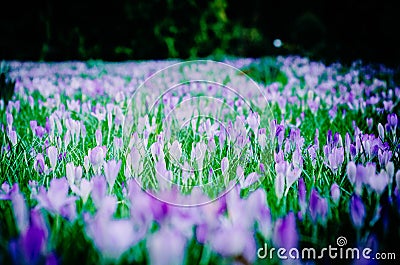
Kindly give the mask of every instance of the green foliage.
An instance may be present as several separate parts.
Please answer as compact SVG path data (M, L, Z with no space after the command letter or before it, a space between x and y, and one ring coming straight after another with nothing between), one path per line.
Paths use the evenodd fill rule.
M8 102L12 97L14 93L15 81L10 79L7 75L8 71L9 71L7 66L6 66L4 62L2 62L0 68L0 100L1 98L4 102L6 106Z

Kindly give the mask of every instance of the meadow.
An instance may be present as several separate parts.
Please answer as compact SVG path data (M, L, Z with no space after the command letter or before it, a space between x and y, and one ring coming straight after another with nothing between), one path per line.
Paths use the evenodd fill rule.
M379 264L377 253L395 264L400 257L395 243L400 241L400 147L398 123L400 84L398 71L379 65L363 65L360 61L349 65L334 64L328 65L300 57L291 56L259 59L227 59L221 62L205 60L184 62L175 60L111 63L99 61L51 63L8 61L4 65L8 83L15 82L14 95L0 100L0 264L328 264ZM260 257L260 247L296 249L314 248L317 253L331 245L337 247L370 248L371 260L328 256L284 259L277 255Z

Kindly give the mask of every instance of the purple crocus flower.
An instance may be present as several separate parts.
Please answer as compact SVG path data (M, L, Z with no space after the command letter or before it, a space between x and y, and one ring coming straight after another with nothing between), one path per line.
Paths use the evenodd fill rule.
M102 131L99 129L97 129L95 133L96 142L97 146L101 146L102 144L102 137L103 139L102 135Z
M172 180L173 174L172 176L172 171L167 170L165 161L164 159L160 159L160 160L156 162L155 168L156 174L157 179L160 190L162 190L166 189L168 185Z
M286 186L285 195L287 195L291 187L299 178L301 174L301 168L294 166L292 162L287 168L286 177Z
M43 224L44 223L40 215L39 211L35 210L31 210L31 222L29 226L26 230L21 233L20 238L16 241L11 242L9 247L15 264L38 264L44 255L43 255L46 250L47 231Z
M259 164L259 169L261 173L265 173L266 172L265 165L262 163Z
M209 239L211 247L214 251L225 257L234 257L241 256L246 259L247 263L253 261L255 257L255 244L253 232L240 225L223 222L219 228L210 235L209 234Z
M384 140L385 138L385 132L384 128L380 122L378 125L378 131L380 139Z
M394 113L390 113L392 114L388 114L387 119L388 123L387 121L388 126L391 130L395 130L397 128L398 122L398 118L396 114Z
M181 145L176 139L169 148L169 151L172 158L177 162L179 162L182 154L182 150Z
M18 229L21 233L23 233L27 230L29 223L29 216L27 206L23 194L20 192L18 184L14 184L10 194L11 202L12 200L13 210Z
M41 126L36 126L35 129L35 135L41 139L44 135L46 132L46 130Z
M162 226L160 230L152 235L147 239L147 247L151 264L160 265L179 264L183 264L184 253L186 245L186 241L185 238L172 228L166 226Z
M306 209L307 202L306 201L306 192L307 192L305 183L303 178L300 178L298 181L298 188L299 204L303 215Z
M353 195L350 201L350 213L353 224L356 228L360 228L363 226L366 213L365 207L361 199L358 195Z
M105 120L106 116L106 108L105 108L101 105L98 103L95 108L95 111L90 114L94 116L97 118L97 119L99 123L100 123Z
M36 130L35 132L37 125L38 127L37 121L35 120L31 120L30 123L30 127L33 133L36 134Z
M112 191L114 184L120 170L121 166L121 161L110 160L104 164L104 169L105 177L109 186L110 190L111 191Z
M286 217L281 218L276 221L274 231L273 241L278 247L282 247L288 249L296 247L298 243L298 236L295 216L293 212L289 212Z
M3 182L3 183L0 188L0 200L8 200L10 199L10 195L11 191L12 190L10 186L7 182Z
M374 174L371 175L368 180L368 183L372 189L380 195L381 195L386 188L389 183L389 176L385 170L384 172L383 168L380 173L376 175ZM373 169L375 172L375 167Z
M373 124L373 118L368 118L366 119L367 125L369 130L372 130Z
M66 178L62 178L58 179L56 178L51 180L49 189L46 193L45 189L42 186L37 197L36 197L39 203L39 206L44 208L51 212L61 215L69 219L74 219L76 213L74 207L76 198L72 196L68 196L68 192L69 186Z
M68 183L70 187L74 186L76 182L79 182L82 177L82 167L80 166L75 167L73 163L71 162L66 164L66 177L68 181Z
M74 193L80 196L84 204L85 204L91 192L93 187L93 183L88 180L84 178L80 181L80 185L79 188L75 186L72 186L71 188Z
M348 178L351 183L356 185L356 188L361 188L361 186L360 186L363 180L363 176L360 175L362 174L357 174L357 168L356 164L352 161L350 161L347 166L347 174Z
M277 174L276 178L275 179L275 192L278 199L280 200L283 196L285 189L285 176L282 174Z
M326 198L322 198L319 194L315 188L311 191L309 206L310 212L311 217L314 222L318 219L323 222L327 221L326 220L328 209L328 203Z
M156 142L152 144L150 148L151 149L151 153L154 161L159 161L160 159L164 159L163 144L160 142Z
M221 161L221 167L222 175L225 175L226 174L229 167L229 161L227 157L224 157Z
M94 244L100 251L103 256L107 259L112 259L116 260L127 250L134 245L143 237L144 233L137 233L134 228L133 224L130 220L126 219L115 220L112 217L115 213L117 201L115 197L111 196L106 196L103 200L94 218L86 217L86 231L88 236L92 239Z
M114 137L113 143L114 147L117 152L123 147L123 142L122 138L116 137Z
M314 187L311 191L309 206L310 212L311 217L314 222L316 221L318 213L319 208L319 204L320 198L318 192L317 192Z
M335 204L339 204L337 203L339 202L341 193L339 185L335 183L333 183L330 190L330 194L332 199Z
M105 146L98 146L89 151L89 153L88 155L91 163L95 172L95 173L99 174L100 172L101 166L103 165L107 150Z
M12 114L7 112L6 115L7 128L8 127L10 129L12 128L13 120L13 116Z
M398 170L395 177L396 184L397 188L399 188L400 190L400 170Z
M253 172L249 174L245 179L242 185L242 188L246 188L257 182L260 178L262 176L256 173L257 172Z
M334 147L328 155L328 164L331 169L334 172L332 173L336 173L341 166L344 161L344 151L343 147L339 147L339 148Z
M256 112L251 112L247 118L247 122L248 124L255 134L256 138L257 136L258 128L260 124L260 117L258 113Z
M44 173L47 174L48 169L46 164L45 163L44 157L43 154L40 153L36 155L36 160L34 164L34 169L40 174Z
M48 157L49 157L51 169L54 171L57 163L58 153L58 151L56 147L54 146L50 146L49 148L48 146L47 153Z
M386 167L384 166L388 163L392 156L392 151L388 150L383 150L383 152L380 148L378 151L378 160L381 167Z
M386 171L388 175L389 179L389 182L390 184L393 183L394 171L395 170L394 163L391 161L386 164Z
M314 145L310 146L307 150L309 155L312 162L312 165L315 166L317 159L316 147Z
M92 197L93 201L97 207L100 207L102 201L106 195L107 191L107 184L105 178L102 176L96 176L91 179L92 187Z
M15 130L11 130L9 131L8 132L8 138L9 138L12 145L13 146L15 146L17 143L18 138L17 134Z

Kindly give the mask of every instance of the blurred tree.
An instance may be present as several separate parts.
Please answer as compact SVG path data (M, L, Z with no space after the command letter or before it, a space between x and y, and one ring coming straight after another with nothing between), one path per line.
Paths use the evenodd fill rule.
M81 1L76 0L64 1L46 1L21 3L9 1L7 7L0 8L0 59L45 60L97 59L112 60L143 59L184 58L231 55L253 57L280 54L298 54L333 60L341 59L349 61L360 58L369 61L384 62L396 65L400 59L400 34L397 34L397 15L400 11L392 1L383 0L377 5L373 0L338 0L334 2L313 0L297 1L278 1L248 0L244 2L231 0L189 1L171 0L115 0L111 2L101 2L93 0ZM275 39L282 39L283 46L277 49L272 44Z

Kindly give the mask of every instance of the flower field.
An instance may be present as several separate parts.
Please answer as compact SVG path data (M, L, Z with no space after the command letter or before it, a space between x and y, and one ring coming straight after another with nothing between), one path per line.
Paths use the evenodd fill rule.
M399 72L382 66L364 65L357 61L350 66L337 64L327 65L298 57L279 57L258 59L233 59L222 62L204 61L156 61L109 63L99 61L56 63L8 62L7 79L16 81L13 98L0 101L0 264L321 264L395 264L400 255L397 245L400 239L400 147L398 123L400 90ZM329 247L370 248L369 259L360 253L360 258L336 256L322 250ZM315 249L316 255L301 256L303 248ZM376 253L387 254L385 263L377 258ZM278 254L278 248L288 250L285 254Z

